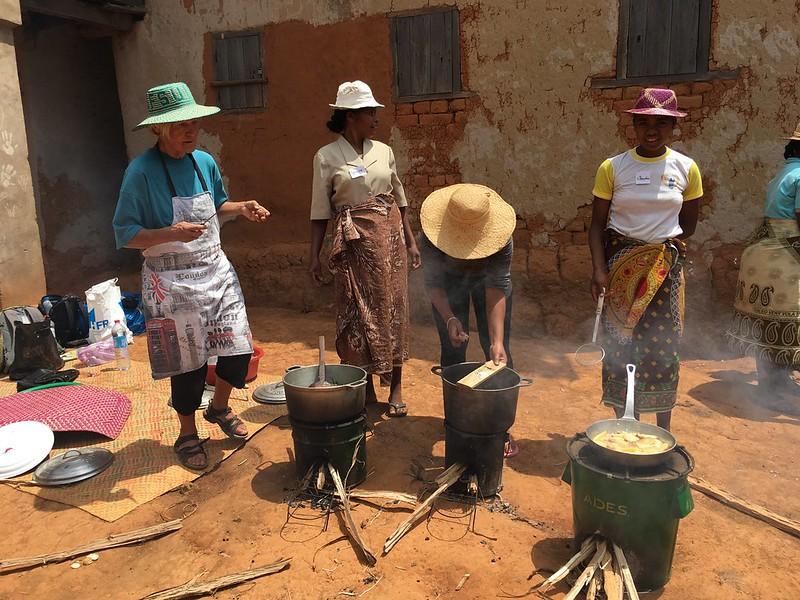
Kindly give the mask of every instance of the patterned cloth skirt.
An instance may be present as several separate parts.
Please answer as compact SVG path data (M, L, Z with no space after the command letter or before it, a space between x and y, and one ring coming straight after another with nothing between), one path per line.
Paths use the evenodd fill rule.
M409 329L407 287L407 252L400 211L391 196L381 196L371 202L354 207L345 207L336 215L330 264L334 274L337 312L337 328L336 349L342 363L361 367L370 373L387 373L408 359L408 335Z
M682 267L685 256L685 245L679 240L670 240L661 244L649 244L623 236L612 230L608 230L606 245L609 273L604 322L605 326L603 345L606 351L602 372L604 405L624 409L627 386L626 364L636 365L635 408L637 413L669 412L675 406L680 367L679 346L683 331L685 285Z
M800 228L795 220L767 219L764 224L751 239L753 243L743 251L734 304L734 317L726 335L731 348L743 356L750 356L784 367L800 367Z

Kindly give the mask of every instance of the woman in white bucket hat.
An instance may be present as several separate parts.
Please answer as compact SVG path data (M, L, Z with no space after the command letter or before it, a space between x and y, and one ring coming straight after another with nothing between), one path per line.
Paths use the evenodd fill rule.
M364 368L368 373L367 402L377 401L371 374L391 375L388 415L405 416L407 408L402 399L401 383L403 362L408 359L408 319L407 274L409 257L412 270L420 267L420 255L406 214L407 200L396 169L394 154L389 146L371 139L377 126L377 109L384 106L376 101L369 86L361 80L340 84L328 128L339 137L318 151L314 158L313 187L310 216L312 236L310 270L315 281L322 283L322 270L319 258L329 219L334 221L330 267L334 274L337 306L336 350L342 362Z
M256 201L229 202L217 164L210 154L196 149L199 130L198 120L220 112L218 107L197 105L186 83L176 82L151 88L147 93L148 116L135 129L148 128L158 137L156 144L132 161L125 172L113 221L117 247L143 251L142 288L147 324L147 339L153 379L171 378L171 405L176 412L181 428L173 448L183 466L200 471L208 467L208 458L197 430L195 413L201 404L209 356L217 356L214 398L203 414L204 419L219 426L230 439L246 439L247 428L228 406L232 387L243 388L252 350L252 341L242 293L235 270L220 247L220 223L241 216L260 224L266 221L270 213Z

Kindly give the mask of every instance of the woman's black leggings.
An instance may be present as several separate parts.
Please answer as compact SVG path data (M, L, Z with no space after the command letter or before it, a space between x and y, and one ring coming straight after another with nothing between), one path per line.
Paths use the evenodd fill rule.
M186 416L194 415L195 411L200 407L204 390L208 366L207 363L193 371L170 377L172 404L173 408L180 414ZM239 355L218 357L216 368L216 377L225 381L234 387L240 389L244 387L251 353Z

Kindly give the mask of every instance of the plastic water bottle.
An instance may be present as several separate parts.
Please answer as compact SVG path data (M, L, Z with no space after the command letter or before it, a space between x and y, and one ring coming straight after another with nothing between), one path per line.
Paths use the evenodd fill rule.
M127 338L127 329L121 324L119 320L116 320L112 330L112 336L114 344L115 359L117 370L126 371L130 368L130 362Z

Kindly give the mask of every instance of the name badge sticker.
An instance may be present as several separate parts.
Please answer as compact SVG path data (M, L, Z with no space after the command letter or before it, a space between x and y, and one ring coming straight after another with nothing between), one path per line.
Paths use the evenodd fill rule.
M650 172L638 172L635 177L635 185L649 185L651 182Z
M366 168L362 166L357 166L349 168L349 172L351 179L355 179L361 177L365 177L368 172Z

